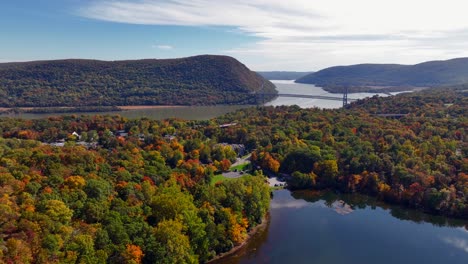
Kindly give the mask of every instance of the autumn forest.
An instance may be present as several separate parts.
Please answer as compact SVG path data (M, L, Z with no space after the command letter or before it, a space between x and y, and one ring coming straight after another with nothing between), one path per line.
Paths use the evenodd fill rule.
M377 96L358 101L347 108L338 110L304 109L294 106L248 108L207 121L128 119L118 116L67 116L33 120L2 118L0 122L0 263L190 263L205 262L245 241L249 231L266 220L271 192L264 175L280 175L286 178L290 189L328 189L340 192L355 192L374 196L383 201L446 216L468 219L468 145L466 141L467 117L466 86L447 89L430 89L420 92L384 98ZM252 169L243 177L231 180L216 180L216 175L228 170L238 155L232 144L242 144L251 155ZM397 118L382 117L378 114L396 112L404 115Z

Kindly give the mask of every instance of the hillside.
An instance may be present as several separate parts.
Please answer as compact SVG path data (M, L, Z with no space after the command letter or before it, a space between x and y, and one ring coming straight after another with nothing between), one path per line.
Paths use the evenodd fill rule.
M460 84L468 82L468 58L460 58L444 61L433 61L412 65L384 64L363 64L347 66L340 66L327 68L300 78L295 82L302 83L309 83L324 87L329 91L336 92L340 92L343 87L350 87L352 92L371 91L382 89L385 91L394 91L408 89L412 89L416 87L433 87Z
M295 80L303 77L307 75L313 73L311 72L304 72L286 71L264 71L260 72L256 72L265 78L269 80Z
M262 87L263 82L267 91L271 93L275 92L275 86L233 58L224 56L202 55L188 58L159 60L155 59L123 61L71 60L40 61L17 63L6 63L0 64L0 107L32 107L87 106L140 105L202 105L225 104L256 104L256 97L252 94Z

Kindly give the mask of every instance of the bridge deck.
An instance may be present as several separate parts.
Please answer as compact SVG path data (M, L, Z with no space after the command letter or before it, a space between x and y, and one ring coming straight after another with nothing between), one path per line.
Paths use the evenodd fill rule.
M294 94L280 93L278 94L261 94L264 95L275 95L279 97L287 97L304 98L319 99L328 100L332 100L341 101L344 99L341 97L328 96L316 95L312 95ZM348 101L355 101L358 99L352 99L348 98Z

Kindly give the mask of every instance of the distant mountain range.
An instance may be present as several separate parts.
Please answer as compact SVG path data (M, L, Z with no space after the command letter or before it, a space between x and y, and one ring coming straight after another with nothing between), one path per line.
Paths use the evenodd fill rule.
M395 91L412 89L416 87L428 87L443 86L468 83L468 58L458 58L444 61L433 61L412 65L386 64L363 64L347 66L339 66L327 68L300 78L296 82L301 83L314 84L332 92L341 92L344 87L349 87L351 92L370 91Z
M256 72L265 78L269 80L295 80L303 77L307 75L313 73L311 72L304 72L286 71L262 71L260 72Z
M261 89L270 94L276 93L274 85L233 58L225 56L204 55L178 59L157 59L118 61L77 60L60 60L13 63L0 63L0 107L49 107L70 106L75 107L94 106L135 105L203 105L226 104L255 104L257 99L254 94Z

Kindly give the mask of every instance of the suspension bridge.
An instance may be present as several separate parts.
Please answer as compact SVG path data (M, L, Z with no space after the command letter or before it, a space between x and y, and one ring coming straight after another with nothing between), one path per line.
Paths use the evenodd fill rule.
M260 97L258 101L260 103L265 104L265 98L266 96L287 97L299 98L318 99L325 100L342 101L343 103L343 107L346 107L350 101L351 102L358 100L356 99L352 99L348 98L348 89L347 87L343 89L343 97L324 95L320 95L322 94L316 95L297 94L281 93L266 93L264 90L264 85L262 82L262 86L259 93L256 94ZM330 94L327 92L323 94Z

